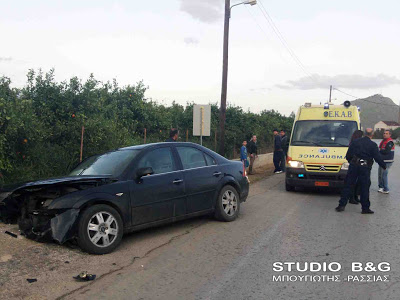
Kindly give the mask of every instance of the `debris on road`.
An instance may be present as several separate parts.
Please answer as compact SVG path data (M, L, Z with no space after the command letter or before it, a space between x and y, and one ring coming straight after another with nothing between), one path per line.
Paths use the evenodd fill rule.
M38 280L34 278L30 279L29 278L27 279L28 283L38 282L36 281Z
M96 275L94 274L89 274L85 271L82 272L78 275L74 277L72 277L78 281L91 281L95 279L96 277Z
M5 231L5 234L7 234L15 238L19 237L15 234L11 232L7 231Z

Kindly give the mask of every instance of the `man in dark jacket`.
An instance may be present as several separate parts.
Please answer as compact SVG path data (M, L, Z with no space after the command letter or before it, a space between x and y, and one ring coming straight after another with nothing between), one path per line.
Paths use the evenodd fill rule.
M257 139L256 135L253 135L252 138L248 144L248 152L250 157L249 174L253 174L253 168L255 160L257 156Z
M178 129L172 128L170 132L169 138L164 142L176 142L178 138L179 133Z
M383 169L386 169L386 165L381 156L375 142L371 141L373 134L373 130L370 128L366 128L365 137L354 140L350 145L346 154L346 158L350 164L345 180L345 186L342 191L338 207L336 207L336 211L340 212L344 211L346 205L352 189L358 180L361 188L360 199L362 207L362 214L370 214L375 213L370 208L369 193L370 183L371 185L370 175L374 159Z
M395 147L394 142L391 137L391 133L389 130L385 130L383 135L384 139L380 142L379 149L379 151L383 159L386 164L386 170L382 169L384 168L379 167L378 174L378 179L379 187L378 192L384 193L385 194L389 194L388 179L388 175L389 169L392 165L394 161L394 153Z
M282 173L281 166L280 166L283 154L282 143L281 137L279 134L277 129L275 129L273 130L274 138L274 146L273 161L275 168L274 173L277 174Z
M280 132L282 148L283 150L282 160L281 158L280 166L282 171L285 172L286 166L286 159L289 145L289 141L287 136L285 130L282 129Z

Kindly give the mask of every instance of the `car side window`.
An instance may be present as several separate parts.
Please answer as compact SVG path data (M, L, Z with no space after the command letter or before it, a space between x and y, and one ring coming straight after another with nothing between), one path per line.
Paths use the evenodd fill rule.
M150 167L153 169L154 174L160 174L174 171L176 170L172 152L170 147L164 147L157 149L153 150L143 156L139 161L137 165L137 169L141 168Z
M209 155L205 153L204 153L207 163L208 166L217 165L216 160L212 157Z
M184 169L190 169L194 168L203 167L207 165L202 151L199 150L191 147L177 147L177 150L180 158Z

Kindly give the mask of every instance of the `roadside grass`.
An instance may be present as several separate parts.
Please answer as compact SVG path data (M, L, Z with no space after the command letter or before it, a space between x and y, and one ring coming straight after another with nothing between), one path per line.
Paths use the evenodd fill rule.
M273 164L268 164L268 165L256 168L254 174L252 175L248 175L250 181L250 185L254 183L270 176L273 175L274 168Z

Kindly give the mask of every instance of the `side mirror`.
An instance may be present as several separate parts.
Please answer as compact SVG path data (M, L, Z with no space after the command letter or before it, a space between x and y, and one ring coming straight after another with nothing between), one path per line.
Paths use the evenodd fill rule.
M144 176L150 175L155 173L154 172L152 168L150 167L146 167L144 168L139 168L136 172L136 178L137 180L143 177Z

